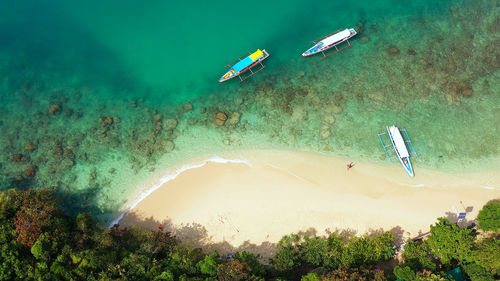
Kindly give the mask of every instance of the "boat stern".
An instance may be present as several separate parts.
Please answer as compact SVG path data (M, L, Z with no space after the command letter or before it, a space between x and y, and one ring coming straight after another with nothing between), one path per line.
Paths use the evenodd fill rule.
M408 175L412 178L414 177L414 173L409 157L405 157L402 159L402 163L404 168Z
M350 28L349 30L350 34L350 37L352 37L358 34L356 30L354 28Z

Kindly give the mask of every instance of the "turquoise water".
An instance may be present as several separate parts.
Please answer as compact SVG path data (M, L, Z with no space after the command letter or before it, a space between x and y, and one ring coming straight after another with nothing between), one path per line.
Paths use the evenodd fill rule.
M354 3L338 1L312 6L309 1L274 1L268 4L249 1L191 1L187 3L159 1L117 1L106 3L99 1L0 1L0 80L0 188L54 187L65 199L64 204L74 211L89 211L108 221L129 197L136 193L140 182L154 174L155 170L199 156L229 150L252 148L270 148L303 150L386 163L385 155L376 136L390 122L407 129L420 156L413 160L416 168L428 168L451 172L475 171L492 165L498 169L500 150L500 94L500 9L494 1L358 1ZM270 54L263 71L239 85L236 80L221 84L216 81L226 70L223 65L256 48L266 49ZM319 57L303 58L299 55L311 46L310 41L336 30L356 26L360 34L352 40L353 46L322 61ZM214 119L219 110L232 117L222 126L214 125Z

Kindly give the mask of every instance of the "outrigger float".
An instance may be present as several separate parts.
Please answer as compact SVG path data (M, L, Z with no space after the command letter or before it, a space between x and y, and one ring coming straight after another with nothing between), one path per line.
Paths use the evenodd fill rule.
M402 136L399 128L393 124L389 126L386 126L386 133L378 133L378 137L382 145L388 159L391 161L391 159L388 153L387 149L390 145L394 150L396 155L400 161L403 167L410 177L414 177L414 171L412 165L410 161L410 154L407 148L406 144L408 143L412 149L413 153L418 157L413 145L405 128L402 129L406 137L406 141ZM387 135L389 139L390 143L386 145L382 139L381 135Z
M348 40L353 37L358 34L357 33L354 28L349 28L351 29L346 29L341 31L339 30L325 36L309 42L316 44L301 55L304 57L310 56L321 52L323 55L322 59L341 51L346 48L353 45ZM323 52L335 47L336 51L327 55ZM348 42L348 45L340 49L336 47L344 42Z
M217 81L224 82L235 77L239 77L241 82L265 68L265 67L261 62L268 57L269 57L269 53L265 49L263 50L258 49L256 52L252 53L250 52L241 57L225 66L228 67L232 65L229 71L228 71ZM258 65L259 63L261 67L256 71L252 71L252 68ZM242 77L243 72L244 73L248 71L252 73L246 77ZM235 64L233 63L238 62Z

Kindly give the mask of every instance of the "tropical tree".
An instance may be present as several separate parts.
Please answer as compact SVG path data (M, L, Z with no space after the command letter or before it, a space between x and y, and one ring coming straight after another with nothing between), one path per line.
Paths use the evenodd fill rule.
M44 190L38 191L28 190L26 191L17 191L15 194L16 201L19 202L19 209L16 214L15 225L18 236L18 241L25 246L30 247L34 244L40 234L45 230L47 230L51 227L59 227L51 221L58 210L56 207L55 201L52 195L52 190Z
M473 250L472 255L475 262L491 272L495 275L500 275L500 239L493 238L491 239L486 239L478 243L477 247Z
M220 264L218 268L217 276L220 281L233 281L246 280L250 275L250 267L245 263L243 263L236 259L235 259L225 264Z
M302 239L298 234L284 235L275 247L279 250L271 260L271 264L279 271L287 271L298 268L301 264L300 253L299 246Z
M394 275L399 279L406 281L411 281L415 280L416 275L414 271L408 266L396 266L393 270Z
M431 235L429 236L428 243L429 247L434 255L440 259L443 264L448 265L452 260L456 260L460 262L464 262L471 259L472 246L475 239L471 234L472 230L459 228L456 224L452 224L448 219L442 218L438 218L438 222L434 225L431 225Z
M409 241L404 247L404 251L401 253L406 263L411 267L416 270L427 269L433 271L436 269L436 265L433 260L433 256L429 247L428 240L424 241Z
M477 219L479 221L478 228L485 231L489 231L490 230L495 231L500 229L500 202L499 201L495 202L490 202L483 206L482 210L479 213Z
M480 265L476 263L469 263L471 264L467 264L463 265L463 269L466 274L467 274L471 281L494 281L495 279L492 274L492 273Z
M235 253L234 258L238 260L243 263L245 263L249 266L251 270L251 274L255 276L265 277L266 273L266 270L264 266L258 261L259 255L256 255L252 253L245 251L241 251L243 252L239 252Z

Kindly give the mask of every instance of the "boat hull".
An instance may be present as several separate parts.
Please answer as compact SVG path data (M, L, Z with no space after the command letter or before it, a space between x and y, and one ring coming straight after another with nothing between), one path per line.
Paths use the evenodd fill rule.
M255 66L260 63L264 60L269 57L269 53L264 49L263 51L262 49L263 55L263 56L256 60L252 63L246 67L230 75L229 77L225 78L225 76L231 71L226 72L218 81L221 83L229 80L233 78L238 77L248 71Z
M345 42L356 35L357 35L357 32L352 28L350 29L346 29L340 32L334 34L322 40L317 43L312 47L303 53L302 56L305 57L311 56L316 54L324 52L337 46ZM340 33L345 32L348 31L350 35L346 35L338 40L336 40L330 44L328 39L333 38L339 34Z
M391 142L391 145L393 148L404 169L410 177L414 177L414 171L410 160L408 151L403 139L398 128L394 124L390 126L386 126L387 133Z

